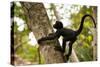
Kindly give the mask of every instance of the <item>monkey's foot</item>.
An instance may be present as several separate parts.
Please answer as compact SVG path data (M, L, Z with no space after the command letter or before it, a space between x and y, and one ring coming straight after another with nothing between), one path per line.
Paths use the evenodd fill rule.
M67 62L69 59L69 55L67 55L69 54L65 55L66 59Z

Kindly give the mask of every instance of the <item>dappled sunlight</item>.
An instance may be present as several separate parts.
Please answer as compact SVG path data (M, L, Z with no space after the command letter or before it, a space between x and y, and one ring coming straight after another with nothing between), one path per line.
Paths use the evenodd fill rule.
M16 22L18 26L18 30L21 31L23 31L25 27L24 25L25 21L20 18L15 16L14 18L14 22Z
M33 46L35 46L37 44L37 40L36 40L34 35L33 32L30 32L29 35L29 39L30 41L28 43Z

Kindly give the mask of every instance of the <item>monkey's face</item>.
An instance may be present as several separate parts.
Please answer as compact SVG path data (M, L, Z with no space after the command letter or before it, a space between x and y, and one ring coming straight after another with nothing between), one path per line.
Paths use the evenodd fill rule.
M57 22L52 26L56 29L60 29L63 28L63 24L59 21L55 21Z

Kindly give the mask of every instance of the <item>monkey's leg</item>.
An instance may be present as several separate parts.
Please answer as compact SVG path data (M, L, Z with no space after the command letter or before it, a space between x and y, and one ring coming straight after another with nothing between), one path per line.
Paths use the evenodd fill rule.
M62 52L65 53L66 44L66 40L64 39L63 38L62 48Z
M66 54L66 59L68 62L69 58L70 54L71 56L72 50L72 46L73 44L76 40L76 38L74 39L71 41L70 40L69 46L69 50L67 56Z

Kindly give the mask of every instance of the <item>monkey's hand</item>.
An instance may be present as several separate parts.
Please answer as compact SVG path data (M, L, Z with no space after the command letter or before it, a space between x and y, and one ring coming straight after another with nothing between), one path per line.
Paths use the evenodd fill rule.
M39 45L42 41L42 39L39 39L38 41Z

